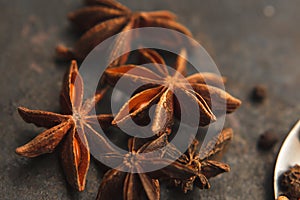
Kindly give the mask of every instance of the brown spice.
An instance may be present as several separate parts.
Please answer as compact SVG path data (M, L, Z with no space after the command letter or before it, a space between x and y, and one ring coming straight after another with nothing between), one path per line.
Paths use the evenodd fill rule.
M92 49L106 39L118 33L136 28L145 27L161 27L175 30L192 37L192 35L189 30L181 24L175 21L176 17L173 13L164 10L147 12L137 11L131 11L130 9L116 1L112 0L89 0L87 6L70 13L69 16L69 20L79 28L84 33L72 50L61 45L56 49L59 58L66 59L76 59L82 61ZM116 39L115 45L111 54L114 54L121 49L130 50L130 39L125 39L127 40L124 44L124 38L121 37ZM126 54L117 61L114 61L113 65L123 64L127 60L128 54Z
M64 115L51 112L38 110L30 110L21 106L18 109L20 116L28 123L32 123L39 127L44 127L49 129L41 133L28 143L16 149L16 153L25 157L35 157L47 153L53 152L57 145L62 142L61 160L68 182L76 189L80 191L84 190L86 179L86 175L89 167L90 159L90 155L88 143L88 134L96 135L101 144L100 148L109 148L109 146L105 140L93 128L93 124L101 124L104 128L111 124L112 115L91 115L89 114L96 102L98 102L102 97L104 93L98 93L95 97L88 100L84 103L82 103L83 93L83 82L79 73L76 62L73 61L69 70L65 77L64 86L61 95L61 104Z
M265 99L267 96L267 90L265 86L263 85L258 85L254 87L251 94L251 98L253 101L254 102L258 103L262 103Z
M258 143L257 144L259 149L264 150L268 150L272 148L277 142L278 141L278 137L273 131L269 130L265 132L261 135L260 136L258 140Z
M109 159L118 159L120 163L120 167L124 170L136 170L140 173L132 173L124 171L120 171L116 169L111 169L105 174L98 191L97 200L116 199L142 199L143 196L147 196L151 200L159 199L160 193L160 188L158 179L153 179L146 174L141 171L142 165L137 160L135 163L135 155L138 153L143 153L143 151L139 150L136 144L136 138L131 138L128 142L128 148L130 152L125 156L114 152L114 155L108 154L107 156L103 155ZM147 150L147 143L144 148Z
M183 115L191 117L188 118L199 118L198 124L192 124L195 125L205 126L216 120L218 113L213 113L211 109L211 93L217 101L214 102L215 112L224 112L231 113L240 106L241 101L218 87L223 84L223 78L211 73L198 73L185 77L186 65L186 51L182 50L176 61L173 72L170 72L167 68L163 58L153 50L145 49L141 50L141 53L150 60L154 60L161 65L155 65L150 69L145 66L135 65L123 65L113 68L108 68L105 72L108 84L115 85L120 78L125 78L129 85L143 85L142 90L138 91L133 97L128 100L120 110L114 119L113 124L125 123L128 118L140 118L141 114L147 112L150 107L157 102L154 119L152 125L152 130L155 134L159 134L166 132L170 133L175 115L179 118ZM187 102L179 104L175 99L174 91ZM193 105L199 106L199 113L196 114ZM184 123L190 124L190 121L184 121Z
M152 71L143 66L129 65L124 65L128 57L128 53L112 63L120 67L106 70L107 81L113 86L121 76L125 76L130 81L139 81L147 86L140 90L124 105L113 121L113 125L124 121L130 117L143 119L141 114L157 102L157 107L152 130L156 135L154 140L149 141L141 145L137 145L138 138L131 138L128 142L129 153L125 156L117 154L103 137L93 128L94 123L107 127L111 125L112 115L95 115L90 113L93 107L102 97L105 90L97 94L83 103L83 81L78 71L77 65L74 60L66 76L61 94L62 114L24 108L19 106L19 113L26 123L32 123L39 127L49 128L40 134L27 144L16 149L17 154L27 157L34 157L47 153L51 153L62 142L61 160L68 182L75 188L80 191L84 190L90 159L89 140L97 138L97 143L100 154L108 159L119 159L122 167L133 169L140 173L132 173L111 169L105 175L100 186L97 199L140 199L144 196L151 200L159 199L160 188L158 178L159 174L172 180L186 192L195 185L201 189L206 189L210 187L208 179L230 170L227 164L214 160L214 156L222 152L225 145L232 137L232 129L224 129L205 149L199 150L199 141L195 140L186 153L182 155L175 147L169 152L163 152L169 157L174 156L179 159L173 163L174 159L166 160L167 167L151 173L143 173L142 168L145 164L161 165L163 161L144 159L145 163L135 162L130 157L162 148L168 144L168 136L171 132L174 118L180 114L192 116L193 111L185 113L180 113L178 104L171 89L177 89L199 107L201 117L197 125L204 126L215 120L218 114L212 112L210 94L217 96L220 104L226 103L226 113L232 112L242 103L218 87L224 83L224 78L208 73L196 73L186 78L188 85L179 77L186 74L186 51L182 50L176 61L175 68L176 72L172 73L166 68L164 59L155 51L142 49L141 53L145 59L154 64L156 68ZM80 29L85 32L72 50L61 45L57 47L57 54L66 59L74 58L81 60L97 45L107 38L117 33L140 27L152 26L173 29L190 36L192 35L187 28L175 21L175 15L167 11L139 12L134 12L114 0L86 0L88 6L69 14L69 19ZM130 50L130 39L124 43L124 38L117 38L111 55L115 54L122 49ZM127 105L130 111L129 116L123 111ZM126 73L132 69L138 70L137 74ZM189 111L189 101L186 106L183 110ZM193 90L186 89L191 85ZM109 152L105 156L104 152Z
M289 198L285 196L279 196L277 200L289 200Z
M287 196L292 199L294 199L296 200L300 198L300 165L296 165L292 167L287 171L282 174L280 180L280 185L286 196Z
M178 179L174 178L173 174L166 170L165 172L169 177L169 178L173 179L175 186L180 186L185 193L190 190L192 190L194 185L200 189L209 189L210 185L208 179L216 176L223 173L230 171L230 167L226 164L212 159L213 157L219 153L224 149L226 145L233 137L233 132L231 128L225 129L206 146L200 150L200 145L198 140L194 140L188 150L186 154L181 155L179 159L170 166L178 163L183 164L185 168L189 168L194 170L195 172L194 176L190 177L187 179L182 178ZM176 149L173 152L175 155Z
M129 153L124 156L118 153L103 155L103 158L119 160L120 165L118 166L123 170L111 169L105 174L98 191L97 200L116 199L144 199L145 195L150 200L156 200L160 199L160 187L158 179L151 176L151 172L146 174L143 170L145 166L160 166L164 161L166 166L173 161L164 159L160 159L163 155L163 151L158 150L164 147L168 144L166 133L164 134L154 140L141 145L139 143L137 138L133 138L129 139L128 144ZM184 178L191 177L194 173L193 169L185 168L181 163L176 165L168 166L168 171L178 178ZM143 154L147 153L157 151L156 156L149 159L149 157L143 157Z

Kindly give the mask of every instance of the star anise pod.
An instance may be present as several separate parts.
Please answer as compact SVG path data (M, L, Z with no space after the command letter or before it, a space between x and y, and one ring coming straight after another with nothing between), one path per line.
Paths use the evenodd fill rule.
M187 178L191 176L195 173L192 169L185 167L182 163L177 163L170 165L173 161L162 157L164 157L164 152L163 148L168 144L167 135L163 134L158 138L141 145L137 138L131 138L128 142L129 153L125 155L114 153L102 155L109 159L119 160L120 165L115 169L111 169L105 174L98 191L97 200L116 199L125 199L129 200L138 199L142 199L146 197L151 200L156 200L160 199L160 188L158 178L153 178L152 173L156 172L143 172L150 168L163 165L167 166L164 170L172 171L176 178ZM152 156L144 156L144 154L156 151Z
M181 24L175 21L176 16L172 13L164 10L147 12L139 11L133 11L116 1L112 0L89 0L87 6L70 13L68 17L70 21L78 27L84 33L75 45L73 49L71 50L61 45L57 47L57 51L58 57L65 59L72 59L83 60L93 48L109 37L118 33L141 27L161 27L175 30L187 35L190 36L192 35L188 29ZM112 53L113 54L117 51L123 49L130 52L130 35L129 38L124 39L122 35L116 39ZM127 59L128 53L115 63L115 65L124 63Z
M171 132L171 127L175 116L180 119L181 116L189 116L189 119L198 119L197 124L191 124L196 125L204 126L216 120L217 113L232 113L242 102L219 87L223 84L223 78L211 73L196 73L184 78L186 67L186 51L182 50L175 63L174 70L170 71L166 66L164 59L154 50L143 49L140 50L144 57L149 59L149 61L154 61L154 67L133 65L123 65L113 68L107 68L105 72L108 84L115 85L122 77L123 85L126 84L125 88L137 85L143 85L123 106L113 120L113 124L119 124L125 122L130 118L141 118L149 109L152 105L157 104L155 110L155 114L152 125L152 131L158 135L165 132ZM194 112L197 107L199 107L199 113ZM193 123L187 119L184 123ZM179 96L182 102L177 101ZM211 109L213 103L213 110Z
M195 170L196 174L185 180L183 179L174 179L175 186L180 186L185 193L190 190L192 190L194 185L201 189L209 189L210 185L208 181L209 178L214 177L222 173L230 171L230 167L226 164L212 159L213 157L222 152L227 142L231 140L233 135L232 129L227 128L222 131L217 137L209 142L205 147L200 150L200 145L198 140L194 138L193 142L188 149L187 153L182 155L177 162L181 163Z
M32 140L23 146L17 148L16 153L25 157L35 157L47 153L53 152L60 142L62 144L61 157L62 165L68 181L73 187L80 191L84 190L87 172L89 167L90 159L90 152L88 142L89 134L97 135L98 140L101 142L103 148L107 148L108 145L104 139L97 133L93 127L93 125L100 125L104 128L110 125L112 119L111 115L104 115L106 114L97 115L91 114L91 111L96 102L97 102L102 98L103 94L102 92L98 93L95 97L87 100L83 104L83 81L78 71L77 64L74 60L69 70L65 77L65 81L63 87L61 95L61 104L64 115L51 112L38 110L31 110L23 107L19 107L18 110L21 117L28 123L32 123L39 127L47 128L47 130L41 133Z

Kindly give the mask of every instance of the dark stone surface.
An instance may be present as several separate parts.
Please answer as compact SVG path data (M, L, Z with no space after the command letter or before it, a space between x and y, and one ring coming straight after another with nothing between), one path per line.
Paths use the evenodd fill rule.
M229 150L225 156L224 160L231 165L231 172L211 180L212 188L208 191L195 190L185 195L177 191L163 186L161 197L167 199L273 199L272 180L273 167L278 149L286 134L299 117L300 54L299 1L284 1L234 0L222 1L214 0L206 1L192 0L188 1L176 0L152 0L150 1L130 1L125 4L132 8L148 10L159 9L168 9L178 14L180 21L190 28L196 39L200 41L213 57L223 75L228 77L227 90L234 95L243 100L243 106L234 114L229 116L227 120L227 126L232 126L235 131L235 137ZM62 78L67 66L55 63L53 58L55 45L62 41L67 44L73 44L74 36L65 17L67 12L81 6L81 2L77 0L53 0L49 1L33 0L16 0L12 1L0 0L0 31L1 37L0 64L0 94L1 98L0 103L1 112L0 121L1 132L0 137L0 199L94 199L101 180L102 175L93 161L89 172L86 190L80 193L73 191L66 183L56 153L43 156L33 159L21 158L14 153L14 149L18 146L25 143L42 130L23 122L16 112L16 107L22 105L30 108L54 111L59 111L58 95ZM263 152L257 150L256 145L259 134L268 129L276 130L279 135L280 141L271 151ZM258 84L267 86L268 94L266 101L260 105L251 103L249 96L253 87Z

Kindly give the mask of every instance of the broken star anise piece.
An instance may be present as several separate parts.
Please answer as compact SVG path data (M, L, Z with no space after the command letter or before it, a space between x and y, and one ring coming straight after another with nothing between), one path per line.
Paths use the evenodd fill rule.
M195 173L192 169L184 168L183 164L179 163L169 166L167 166L174 161L164 158L164 152L163 148L168 144L167 135L164 134L157 138L144 144L140 144L137 138L131 138L128 142L129 153L125 155L114 153L108 154L103 156L110 160L112 159L119 160L120 165L115 169L111 169L105 174L98 191L97 200L116 199L126 199L130 200L137 199L144 199L144 196L151 200L156 200L160 199L160 187L158 179L154 178L151 174L156 172L147 172L147 169L152 169L158 166L166 166L168 170L172 171L176 178L186 178L191 176ZM150 156L146 156L148 153L154 153Z
M221 152L224 148L227 142L231 140L233 135L232 129L227 128L222 131L216 139L218 141L211 140L205 147L200 149L199 141L195 139L188 149L187 153L183 155L176 161L183 164L186 166L191 168L196 171L195 175L185 180L183 179L174 179L174 183L176 186L180 186L185 193L190 190L192 190L194 185L201 189L209 189L210 185L208 181L209 178L214 177L222 173L230 171L230 167L226 164L212 159L215 155ZM211 147L212 143L214 146L213 148Z
M183 49L178 57L173 70L169 70L166 66L164 59L154 50L146 49L142 49L141 52L145 58L155 61L154 66L123 65L113 68L107 68L105 72L107 82L113 86L122 78L122 86L127 85L123 88L129 88L136 87L136 85L141 86L139 90L127 101L114 118L113 124L117 124L125 122L130 118L141 118L142 114L148 111L152 105L157 104L155 110L152 126L152 131L158 135L165 132L171 132L171 128L174 119L174 115L185 123L198 126L198 125L205 126L216 120L218 113L224 114L233 112L242 102L229 94L220 87L223 83L223 78L211 73L197 73L184 78L186 67L186 51ZM184 121L182 115L186 118ZM186 116L189 116L187 120ZM213 110L211 109L213 105Z
M300 199L300 165L296 164L295 166L291 167L281 175L280 180L280 184L281 188L286 195L293 200L294 199Z
M147 12L137 11L133 11L116 1L112 0L88 0L88 6L85 7L70 13L68 17L79 29L85 32L77 42L72 50L69 49L61 45L57 47L57 53L60 58L69 60L72 59L82 60L87 56L89 52L104 40L118 33L141 27L159 27L171 29L178 31L191 37L191 34L189 30L181 24L175 21L176 16L172 13L164 10ZM122 49L130 52L130 37L125 39L120 34L120 37L116 39L112 53L113 54ZM123 64L127 59L128 54L124 55L118 62L114 63L116 65L121 63Z
M47 153L52 153L59 143L62 142L61 160L66 177L69 183L75 188L80 191L84 190L86 179L86 175L89 167L90 159L90 155L88 142L89 134L97 135L98 139L101 143L103 148L107 148L109 146L105 140L95 130L92 125L100 125L104 128L110 125L112 119L111 115L104 115L106 114L96 115L90 114L93 107L102 97L103 93L96 94L95 98L88 99L84 104L82 103L83 93L83 81L78 71L77 65L74 60L71 65L70 69L65 78L65 83L62 92L61 104L64 114L59 114L51 112L38 110L30 110L23 107L19 107L18 110L21 117L28 123L32 123L39 127L44 127L49 129L41 133L32 140L23 146L17 148L16 153L22 156L29 157L35 157Z

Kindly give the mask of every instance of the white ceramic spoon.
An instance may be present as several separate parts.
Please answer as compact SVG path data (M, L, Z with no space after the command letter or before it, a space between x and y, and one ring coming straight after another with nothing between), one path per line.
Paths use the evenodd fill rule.
M274 176L274 193L275 199L277 199L281 193L280 192L280 188L278 180L281 174L286 171L292 166L296 164L300 164L300 120L299 120L290 132L286 138L279 152L275 167Z

